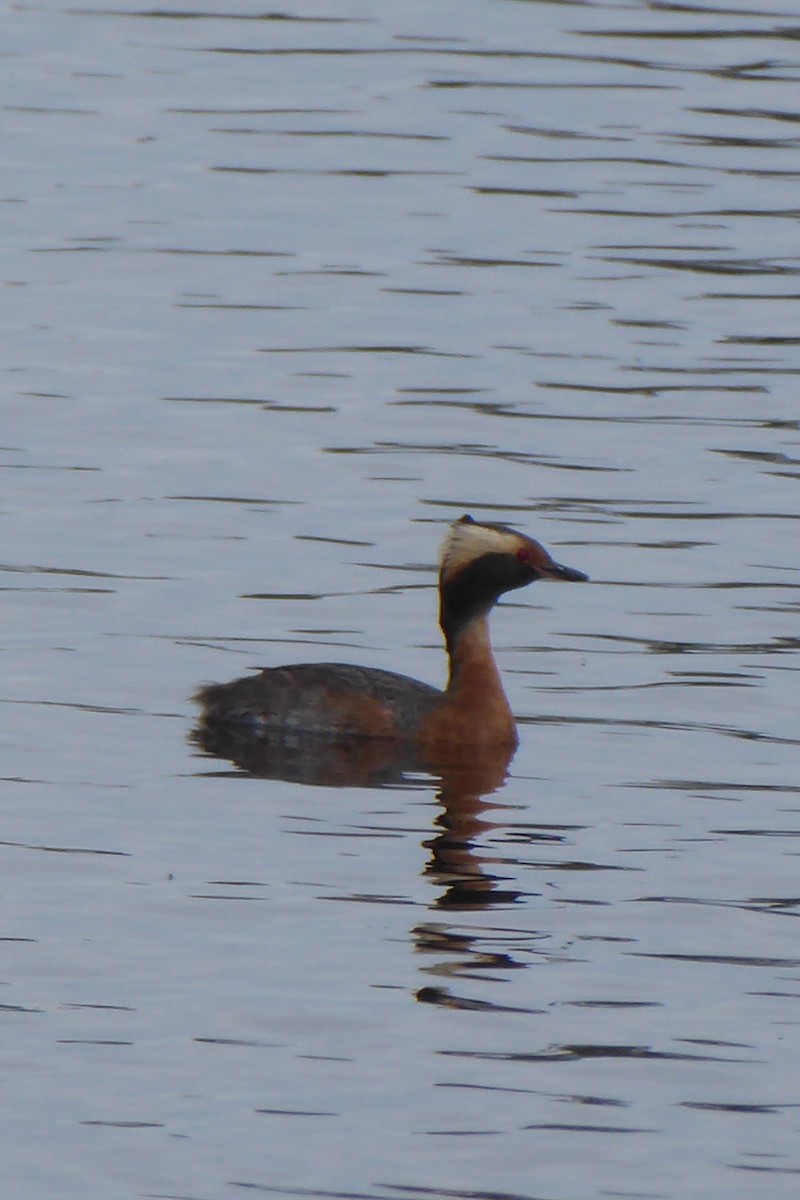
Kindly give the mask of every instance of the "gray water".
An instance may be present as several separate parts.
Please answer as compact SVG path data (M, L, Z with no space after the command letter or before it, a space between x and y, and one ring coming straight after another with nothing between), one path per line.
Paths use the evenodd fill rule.
M254 0L203 9L53 1L3 8L2 236L4 313L0 532L3 776L0 846L3 1196L12 1200L275 1195L376 1198L511 1196L518 1200L795 1198L800 1174L800 943L797 690L798 624L800 46L796 8L449 0L437 4L293 0L276 15ZM436 550L447 523L464 512L516 525L593 578L590 587L540 586L511 596L494 615L494 640L521 736L509 773L458 789L420 774L370 787L368 772L336 785L258 777L193 745L190 694L199 683L286 661L349 660L443 682L434 594Z

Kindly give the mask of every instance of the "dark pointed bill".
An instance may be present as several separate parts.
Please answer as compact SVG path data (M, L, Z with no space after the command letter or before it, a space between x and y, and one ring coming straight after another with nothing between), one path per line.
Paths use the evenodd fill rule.
M550 559L543 570L543 576L546 578L563 581L569 581L580 582L589 580L589 576L578 570L562 565Z

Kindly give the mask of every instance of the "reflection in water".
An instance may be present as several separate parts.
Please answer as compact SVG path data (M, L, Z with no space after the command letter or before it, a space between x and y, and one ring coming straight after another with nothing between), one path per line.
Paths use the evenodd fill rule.
M429 755L423 760L417 747L390 739L354 737L336 739L298 733L258 737L244 727L214 726L202 722L192 733L192 740L208 755L229 760L249 776L315 786L380 788L399 785L423 774L438 782L437 798L442 810L435 821L438 831L425 845L432 852L424 874L442 890L436 906L443 908L467 909L517 901L522 891L499 887L500 877L486 871L475 844L495 824L484 815L494 806L484 798L502 787L515 748L504 745L474 754L460 753L457 762L446 757L432 760Z
M472 755L461 753L457 762L444 759L435 764L421 762L414 746L385 739L331 739L295 734L283 738L247 735L240 730L201 724L193 733L193 740L208 754L228 759L249 776L320 786L381 788L401 784L421 774L430 775L439 808L434 835L423 844L431 853L422 875L438 889L431 908L452 911L476 911L513 904L527 893L511 886L486 864L492 861L481 848L482 839L497 825L488 815L497 805L487 798L503 786L514 749L507 746ZM410 939L418 952L426 957L422 972L439 977L475 979L522 968L529 965L506 951L487 948L484 935L433 922L422 922L410 930ZM541 1010L459 995L443 984L428 984L415 993L419 1002L457 1010L532 1013Z
M482 836L496 824L484 815L495 806L485 798L502 787L512 754L503 748L493 755L484 755L479 762L442 770L438 795L441 811L435 822L440 831L425 845L432 853L425 874L443 890L436 904L439 908L461 910L515 902L523 893L518 890L501 887L502 877L487 871L485 865L487 859L479 854L476 847Z
M335 738L285 731L257 734L245 726L210 724L203 722L193 731L192 738L206 754L231 761L243 772L254 777L314 786L376 788L395 785L423 770L423 764L413 747L389 739L357 737Z
M193 739L207 754L228 759L249 776L318 786L383 788L428 776L437 790L438 813L433 836L423 844L431 853L422 875L438 889L431 908L452 912L477 911L513 904L528 893L508 885L506 879L486 866L496 861L480 847L486 836L498 824L488 815L498 806L488 798L502 787L515 749L505 746L487 752L461 753L458 759L422 763L414 746L385 739L328 739L298 734L269 737L203 724L193 731ZM423 973L448 980L489 978L530 965L506 950L487 947L484 932L472 932L446 924L422 921L410 930L410 940L424 958ZM542 1011L529 1006L507 1005L474 997L454 994L449 987L439 983L422 986L415 994L419 1002L457 1010L531 1013ZM538 936L529 934L524 938L527 945Z

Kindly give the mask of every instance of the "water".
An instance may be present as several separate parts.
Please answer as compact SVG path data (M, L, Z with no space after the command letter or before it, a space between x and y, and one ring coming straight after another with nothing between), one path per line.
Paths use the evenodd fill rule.
M16 1198L315 1196L512 1196L527 1200L795 1197L798 1171L797 780L798 269L796 12L780 3L764 13L713 7L494 2L293 4L276 17L246 0L236 10L56 3L4 11L2 237L7 327L2 446L3 879L4 1195ZM509 597L494 616L495 642L522 739L504 785L502 764L485 763L481 777L370 782L367 770L331 785L251 776L193 746L190 693L201 682L292 659L357 661L442 683L432 570L445 524L463 512L518 525L593 578L591 587L541 586Z

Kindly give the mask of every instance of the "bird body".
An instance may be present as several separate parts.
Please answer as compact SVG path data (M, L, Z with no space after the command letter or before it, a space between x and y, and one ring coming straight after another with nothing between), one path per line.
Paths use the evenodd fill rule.
M207 729L233 727L259 736L303 735L332 738L375 738L415 744L425 751L445 747L513 747L517 741L516 727L491 646L488 617L500 595L543 578L583 581L585 574L557 564L539 543L504 525L479 523L466 515L452 524L441 549L439 572L439 617L448 659L448 679L444 692L395 672L346 664L326 663L279 666L227 683L206 685L194 696L201 707L201 725Z

